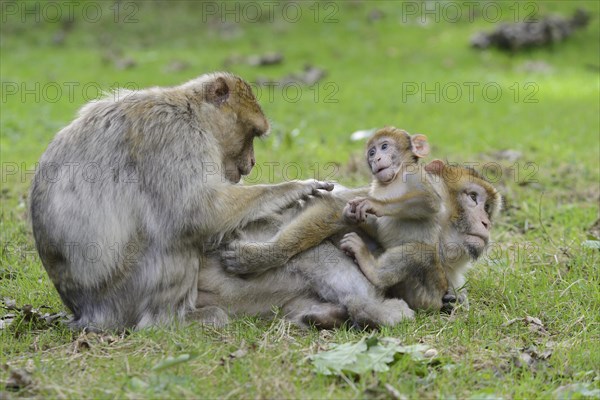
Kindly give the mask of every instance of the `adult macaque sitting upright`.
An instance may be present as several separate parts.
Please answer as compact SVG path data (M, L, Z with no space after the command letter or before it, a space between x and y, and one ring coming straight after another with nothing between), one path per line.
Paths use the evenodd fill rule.
M195 306L197 292L197 276L205 248L198 246L219 242L222 237L253 220L268 216L321 189L332 190L333 184L312 181L250 186L236 185L241 176L249 173L255 164L253 140L268 133L269 125L248 84L240 78L227 73L216 73L202 76L179 86L118 93L114 97L92 102L82 108L77 118L58 133L41 158L32 186L30 211L36 245L42 262L66 306L73 312L72 326L76 328L99 329L140 328L181 318ZM199 315L212 321L213 315Z

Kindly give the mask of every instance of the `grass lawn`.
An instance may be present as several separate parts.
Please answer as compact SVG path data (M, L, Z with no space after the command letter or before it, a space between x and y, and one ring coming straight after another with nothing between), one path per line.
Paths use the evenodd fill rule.
M594 246L600 238L599 204L600 198L600 7L596 1L492 2L415 2L385 1L236 3L232 2L6 2L1 2L0 76L1 237L0 284L0 398L20 397L57 398L497 398L600 398L600 251ZM257 168L247 180L251 183L300 178L333 179L347 185L364 185L369 179L362 157L363 141L351 141L352 131L393 125L429 136L433 157L475 166L496 184L505 198L505 208L494 228L494 243L468 276L471 309L450 316L422 312L413 320L375 334L399 338L403 344L426 344L438 352L428 363L402 356L386 371L339 377L317 375L308 357L337 344L357 341L369 333L346 329L331 331L301 331L280 320L238 319L226 328L217 330L195 324L134 332L127 335L78 335L59 325L48 325L21 309L26 305L50 314L66 310L37 257L27 213L28 190L36 162L56 132L74 118L78 108L104 91L123 86L134 88L178 84L208 71L229 70L252 82L264 79L275 81L291 73L301 73L307 64L327 71L318 84L257 87L257 93L273 127L271 136L257 144ZM476 31L493 29L494 22L522 20L526 15L570 14L583 7L592 15L589 26L556 46L510 54L494 50L477 51L469 48L469 39ZM283 63L257 67L247 62L248 57L273 52L283 54ZM24 380L15 391L4 388L21 373ZM164 366L167 357L178 357L179 363Z

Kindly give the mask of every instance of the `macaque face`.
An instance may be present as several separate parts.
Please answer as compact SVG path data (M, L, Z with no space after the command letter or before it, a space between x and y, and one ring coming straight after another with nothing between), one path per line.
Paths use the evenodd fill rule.
M474 182L468 182L458 194L459 217L455 223L458 231L464 235L464 244L471 257L478 258L483 252L490 239L491 220L490 219L490 198L484 187Z
M224 133L219 137L223 159L224 175L228 181L235 183L239 182L242 176L250 173L255 164L254 145L254 138L265 136L269 130L269 124L264 114L250 88L246 83L240 80L229 82L229 86L235 86L235 91L230 96L228 89L221 91L227 91L227 97L220 96L219 100L223 102L218 111L229 117L220 119L224 125L219 127L219 131Z
M253 144L256 137L264 136L268 129L268 125L265 119L265 123L259 127L248 121L245 126L240 126L238 135L244 140L238 140L237 144L228 146L225 152L225 157L223 162L225 170L225 175L226 179L233 183L239 182L242 176L250 173L255 164L254 146Z
M367 161L371 169L373 175L380 183L389 183L393 181L400 169L401 162L400 151L395 140L386 136L377 138L369 143L367 151Z
M400 170L410 165L417 165L418 158L426 156L429 152L429 147L426 136L420 134L410 135L405 131L392 127L386 127L377 131L367 144L366 158L374 178L384 185L394 181Z

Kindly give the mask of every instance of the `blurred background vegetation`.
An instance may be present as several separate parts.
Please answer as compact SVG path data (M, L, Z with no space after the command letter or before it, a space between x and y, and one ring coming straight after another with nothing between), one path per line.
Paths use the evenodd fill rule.
M178 84L208 71L229 70L252 82L278 82L287 75L301 73L308 64L327 74L314 85L264 86L256 92L273 124L273 138L267 140L259 149L258 160L306 162L313 161L346 163L351 152L361 149L362 142L351 143L349 133L390 124L429 135L436 157L465 161L478 152L510 148L522 152L530 160L539 161L540 170L556 167L552 162L575 160L594 167L598 158L597 139L598 83L598 5L594 2L553 1L539 2L410 2L388 1L308 2L215 2L205 1L133 2L2 2L2 160L34 163L56 131L69 122L83 103L119 86L136 88ZM477 51L469 47L469 40L477 31L493 29L497 22L514 22L529 17L539 18L557 13L569 18L578 7L589 10L593 23L564 42L555 45L514 54L492 50ZM272 53L282 58L276 65L260 65L251 59Z
M272 126L271 136L257 144L257 167L247 180L251 183L314 177L356 186L369 180L362 156L364 140L353 140L352 132L391 125L427 135L432 145L432 157L476 166L499 187L506 200L505 210L495 228L499 257L482 261L471 277L472 312L459 316L448 331L438 316L424 315L400 331L407 340L420 340L423 330L437 334L427 340L443 348L458 341L474 365L438 373L437 393L464 395L490 385L492 393L525 397L577 381L598 382L599 357L595 350L599 337L598 252L583 245L600 239L598 216L600 164L600 7L597 1L346 1L340 2L102 1L58 2L1 1L0 52L0 158L2 165L0 228L3 243L0 298L14 298L18 304L46 305L55 311L64 309L36 256L26 215L27 192L36 162L56 132L71 121L82 104L118 87L139 88L176 85L209 71L228 70L251 82ZM569 17L579 8L590 14L590 24L560 43L514 52L472 49L469 41L477 32L494 30L498 25L554 15ZM553 341L566 344L563 350L556 350L545 375L510 373L505 384L485 362L529 341L531 333L516 326L502 328L503 321L533 314L546 320ZM357 395L350 385L322 380L306 383L309 371L279 370L268 365L282 348L278 346L248 361L247 368L264 368L264 377L233 374L242 382L276 376L293 384L253 386L247 394L262 397L332 393L338 396ZM129 358L134 373L163 355L164 348L151 347L156 341L171 350L192 344L218 357L230 350L219 335L196 335L188 330L171 339L168 333L140 333L131 340L149 351ZM14 335L3 332L1 363L29 355L31 342L50 348L73 340L66 331L53 329L41 332L31 327ZM60 358L42 380L80 379L81 372ZM198 361L188 373L195 378L181 385L201 385L215 369ZM118 368L111 366L89 383L94 395L107 395L104 383ZM236 385L226 373L214 377L221 383L206 394L221 397ZM407 394L423 396L418 381L404 375ZM296 363L310 347L310 336L302 349L285 355ZM41 394L61 395L50 382ZM251 342L262 330L250 330L243 335ZM448 352L443 355L456 361L463 356ZM100 360L85 359L92 365L109 365ZM184 396L186 391L162 392L151 392ZM129 372L116 377L119 382L129 379ZM33 351L37 364L45 357ZM373 377L359 383L363 386L373 383Z

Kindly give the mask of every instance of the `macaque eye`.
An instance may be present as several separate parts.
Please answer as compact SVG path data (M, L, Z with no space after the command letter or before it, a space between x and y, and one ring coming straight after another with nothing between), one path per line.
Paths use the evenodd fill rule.
M370 149L368 153L369 157L373 157L375 154L375 149Z
M477 197L478 197L476 192L471 192L469 194L468 192L468 196L476 203L474 204L478 204Z
M387 143L383 143L385 144L382 144L381 148L382 150L386 150L388 148L388 144Z

